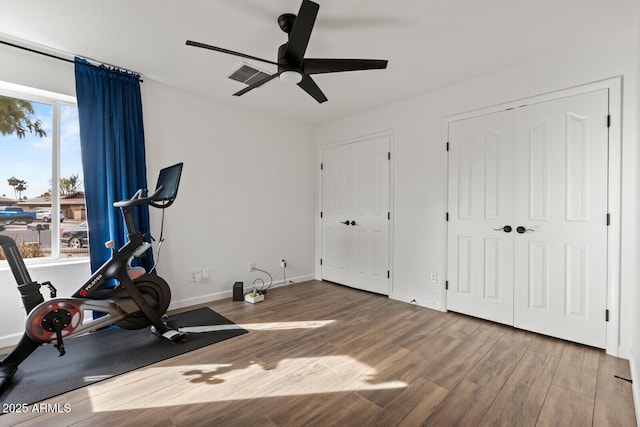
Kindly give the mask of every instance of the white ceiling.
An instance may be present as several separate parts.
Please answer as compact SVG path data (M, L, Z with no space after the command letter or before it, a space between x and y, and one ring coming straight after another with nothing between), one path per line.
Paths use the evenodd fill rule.
M276 61L277 47L286 41L286 34L279 29L276 20L282 12L296 13L302 0L56 0L4 1L0 14L0 39L33 43L59 52L74 54L141 73L144 77L207 96L229 104L262 111L310 124L318 124L409 98L445 86L595 41L604 37L636 28L640 17L638 0L407 0L394 2L387 0L317 0L320 8L306 57L359 58L389 59L388 69L317 75L313 77L329 100L321 105L296 86L287 86L275 80L241 97L231 96L245 85L228 79L228 75L244 62L268 72L275 72L275 66L184 45L189 39Z

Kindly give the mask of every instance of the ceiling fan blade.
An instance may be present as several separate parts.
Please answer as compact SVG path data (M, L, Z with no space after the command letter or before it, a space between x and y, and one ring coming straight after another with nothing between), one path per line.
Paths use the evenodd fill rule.
M376 69L386 69L388 62L387 60L367 59L321 59L305 58L303 62L303 70L305 74L315 74L339 72Z
M295 67L299 67L302 61L307 48L319 8L318 4L309 0L303 0L290 34L288 44L284 55L291 65Z
M185 45L191 46L217 51L223 53L237 56L249 59L260 61L271 64L275 65L279 65L278 63L249 55L222 48L209 45L195 41L187 40Z
M308 75L304 75L303 78L298 85L300 87L311 96L319 103L323 103L323 102L327 101L327 98L312 78Z
M232 95L236 96L240 96L256 88L261 86L266 83L277 77L282 73L280 72L274 74L264 78L256 82L237 92Z

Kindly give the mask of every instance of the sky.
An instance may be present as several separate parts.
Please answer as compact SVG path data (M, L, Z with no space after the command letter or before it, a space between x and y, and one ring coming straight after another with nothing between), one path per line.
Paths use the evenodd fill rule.
M37 197L51 189L52 153L52 105L32 102L35 112L31 120L40 119L47 136L42 138L28 132L22 140L13 135L0 136L0 197L15 198L15 193L13 187L9 186L7 180L12 177L26 181L27 190L22 193L23 197L31 198ZM82 190L83 179L80 149L79 129L77 107L73 106L62 105L60 111L61 126L60 177L67 177L78 174L80 181L80 190Z

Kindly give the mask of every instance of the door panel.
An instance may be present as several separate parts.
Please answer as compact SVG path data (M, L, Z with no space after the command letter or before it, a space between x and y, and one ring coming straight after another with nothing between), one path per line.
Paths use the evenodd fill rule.
M516 164L528 164L523 153L530 152L529 167L516 168L516 187L530 190L515 193L516 222L530 231L515 236L515 275L514 326L602 348L606 347L606 325L605 321L607 272L607 181L608 133L606 123L608 111L608 90L594 92L521 108L516 111ZM532 209L526 209L527 201Z
M529 127L527 135L527 145L523 149L528 150L529 155L528 162L529 178L527 182L529 190L529 219L543 221L548 220L549 210L550 178L549 180L549 125L549 118L544 116L541 120ZM527 163L518 163L524 166Z
M513 212L512 167L513 112L507 111L451 123L449 129L449 205L448 272L449 290L447 296L448 309L507 324L513 324L513 235L502 230L505 225L512 225Z
M322 209L323 213L322 232L322 276L327 280L342 283L348 280L349 274L348 266L349 260L349 249L350 229L342 223L348 219L349 211L349 190L348 186L350 170L347 156L348 150L343 147L338 147L333 150L328 150L324 153L323 164L323 174Z
M501 294L500 287L501 283L500 276L500 270L502 259L501 255L503 251L502 248L502 242L500 239L488 238L484 241L485 245L484 251L485 259L484 286L483 292L485 299L500 301Z
M357 240L363 243L354 245L357 259L361 260L359 271L355 271L351 281L351 286L377 293L389 295L389 279L386 274L389 269L389 158L389 138L383 137L351 144L352 156L358 165L357 175L354 179L353 193L358 194L356 207L353 215L356 225L352 226L352 233L358 235Z
M528 263L528 277L521 282L529 285L524 289L519 288L520 295L524 296L528 296L527 304L527 308L531 310L539 310L543 312L549 311L549 245L543 242L529 242L527 255Z

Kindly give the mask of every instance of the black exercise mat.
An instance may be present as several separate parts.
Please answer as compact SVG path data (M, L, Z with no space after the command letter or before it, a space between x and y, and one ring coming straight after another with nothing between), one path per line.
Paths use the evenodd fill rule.
M152 334L148 328L137 330L108 329L64 341L67 354L58 358L58 352L53 345L44 345L35 350L19 367L11 382L0 395L0 404L30 404L127 372L197 349L249 332L239 327L228 327L214 332L190 333L185 342L173 344ZM215 325L234 325L231 321L207 307L169 316L169 324L175 327Z

